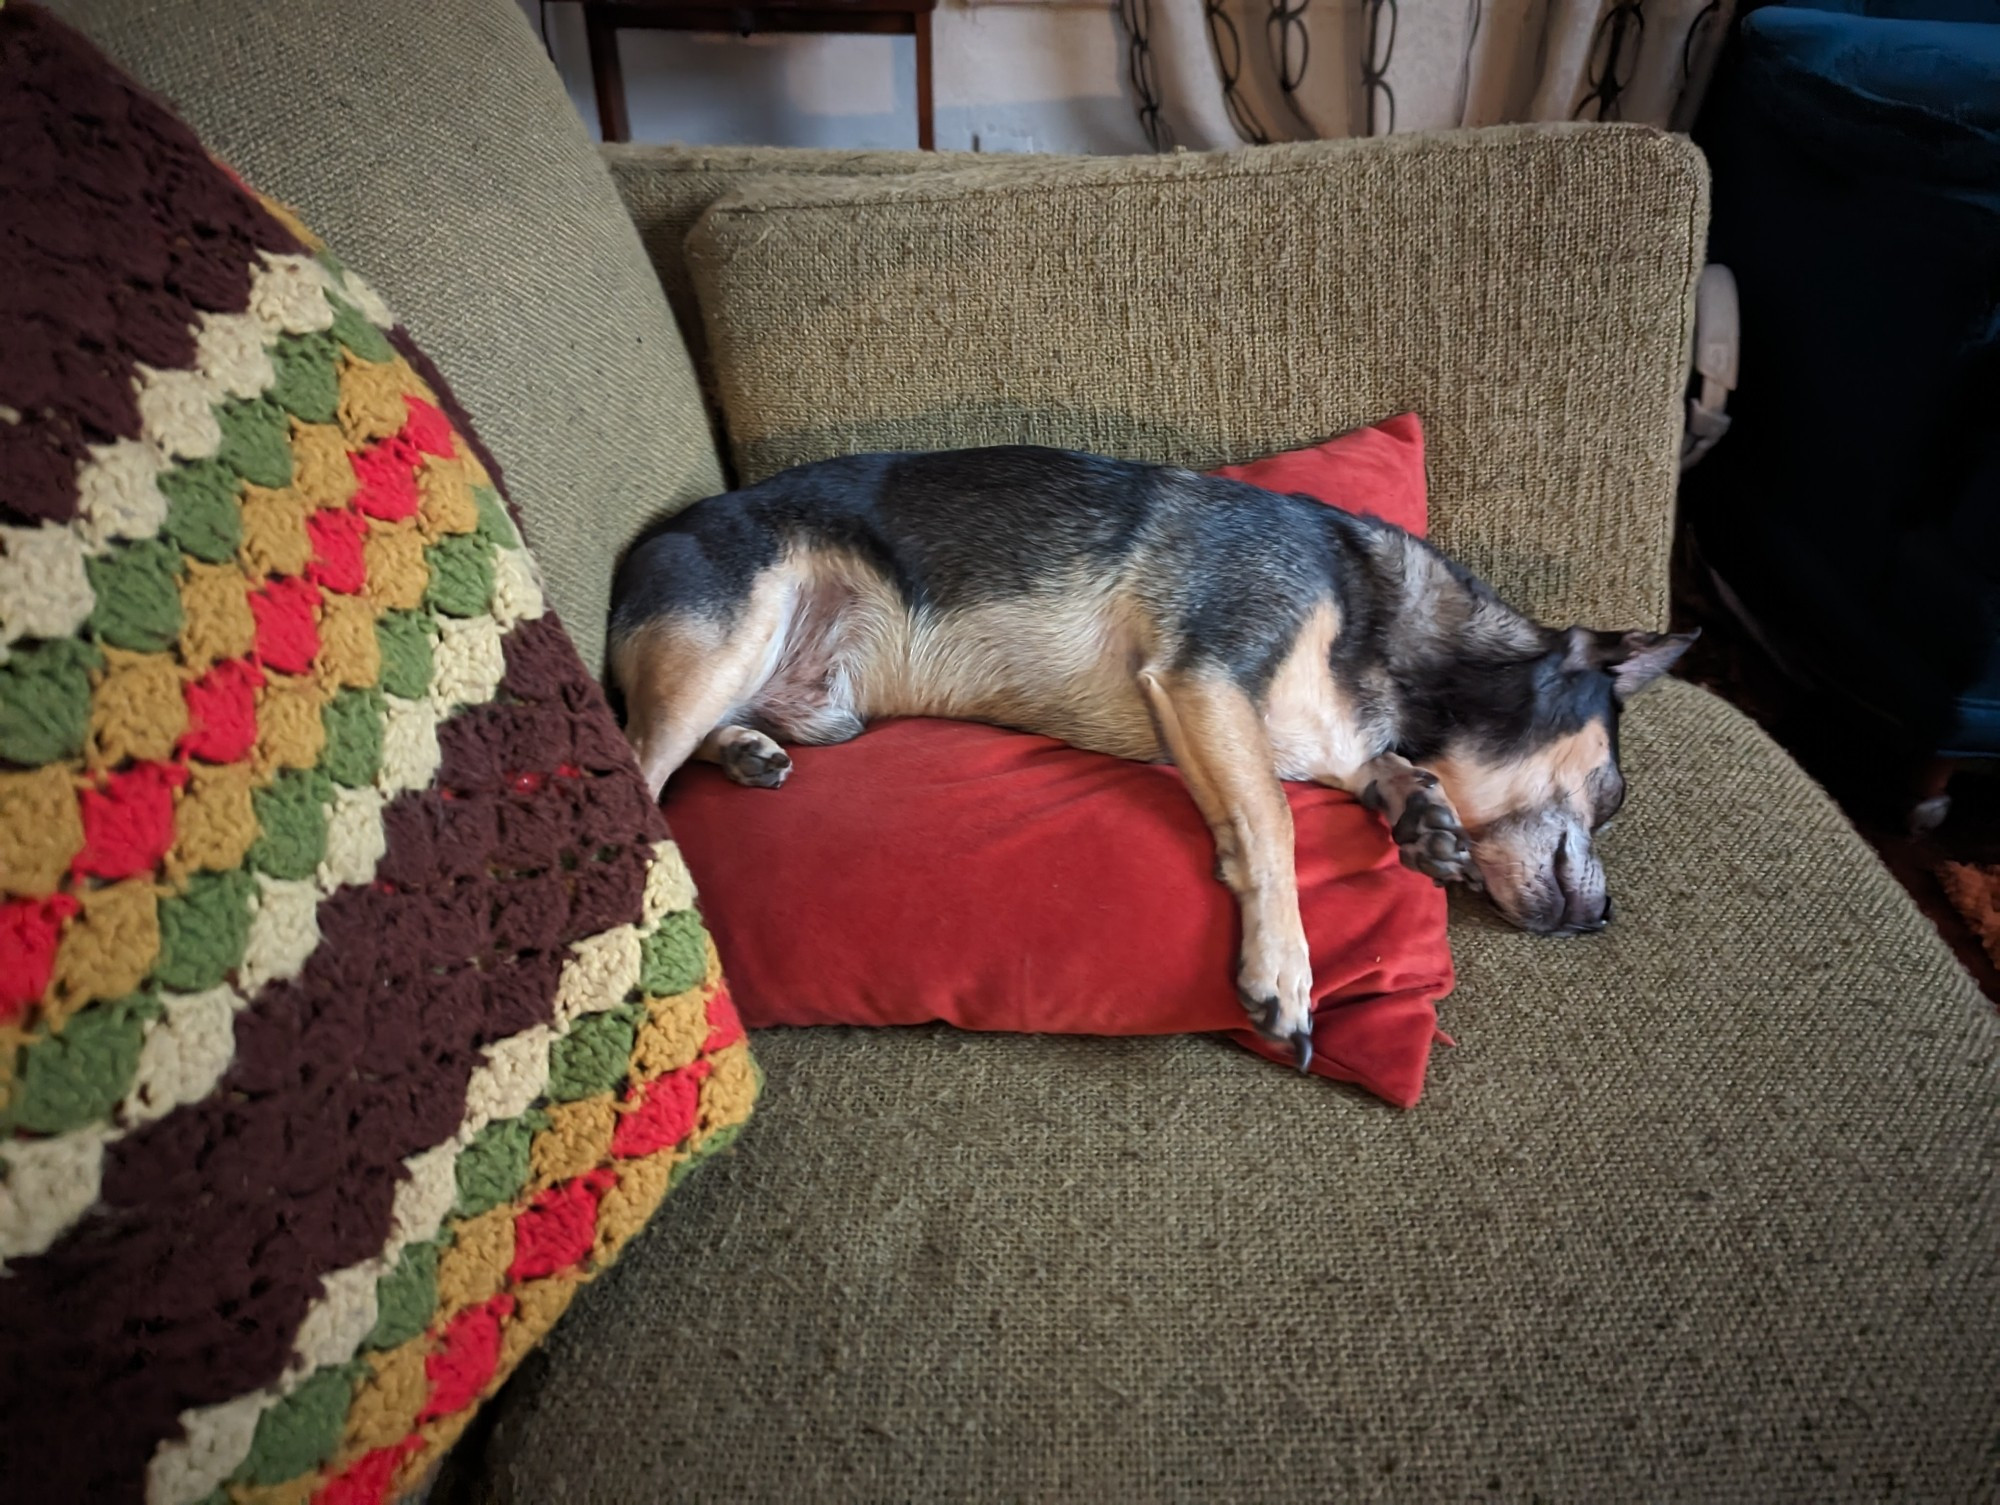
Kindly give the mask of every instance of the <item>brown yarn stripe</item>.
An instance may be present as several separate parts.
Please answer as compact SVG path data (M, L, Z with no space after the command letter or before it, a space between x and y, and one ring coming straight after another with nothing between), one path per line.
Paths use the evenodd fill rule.
M319 906L322 942L297 978L265 988L238 1018L235 1060L213 1094L121 1139L108 1154L101 1206L43 1255L16 1262L0 1320L0 1413L8 1416L6 1475L45 1499L136 1499L156 1444L177 1434L181 1410L216 1403L276 1382L322 1276L375 1254L388 1234L402 1161L456 1131L480 1045L549 1020L568 943L641 917L647 855L665 829L634 779L555 775L558 769L628 772L629 755L607 711L558 713L566 681L581 682L573 652L552 614L510 633L502 703L465 710L441 728L443 789L464 781L461 798L434 789L399 797L384 814L389 846L374 886L342 889ZM538 790L499 796L494 787L525 773L546 778ZM260 1276L245 1299L228 1296L252 1265ZM477 959L433 972L435 957Z
M12 334L0 376L0 428L0 465L10 511L64 523L77 512L76 473L90 445L142 434L135 382L139 364L175 371L195 363L195 323L203 313L236 313L247 307L258 251L299 252L304 247L233 182L164 104L103 64L87 43L32 5L0 8L0 230L0 307Z

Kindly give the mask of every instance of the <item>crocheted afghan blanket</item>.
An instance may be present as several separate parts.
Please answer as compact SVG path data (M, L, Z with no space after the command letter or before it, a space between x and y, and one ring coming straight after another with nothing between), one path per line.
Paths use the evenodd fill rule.
M0 1499L374 1502L409 1488L691 1164L726 1143L749 1113L758 1081L683 868L602 697L547 607L495 465L438 376L370 289L290 215L245 191L171 114L39 10L0 8L0 927Z

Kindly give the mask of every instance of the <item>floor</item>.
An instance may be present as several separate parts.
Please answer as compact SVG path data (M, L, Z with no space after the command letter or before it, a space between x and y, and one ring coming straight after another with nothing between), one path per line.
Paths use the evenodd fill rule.
M1774 667L1708 588L1698 561L1685 547L1675 566L1674 625L1679 631L1698 626L1703 636L1675 670L1678 675L1713 691L1753 717L1831 792L1860 833L1875 849L1996 1006L2000 1006L2000 973L1977 936L1946 895L1937 873L1945 863L2000 864L2000 764L1962 768L1952 777L1950 810L1941 827L1919 836L1907 832L1902 791L1882 786L1877 773L1842 767L1825 753L1826 738L1814 734L1823 717Z

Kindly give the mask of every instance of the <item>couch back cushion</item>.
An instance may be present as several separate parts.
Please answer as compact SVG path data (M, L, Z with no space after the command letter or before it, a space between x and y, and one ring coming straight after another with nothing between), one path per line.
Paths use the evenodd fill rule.
M211 0L62 0L54 6L141 80L170 99L210 146L264 190L296 206L380 291L451 380L505 465L550 592L589 667L599 668L612 553L648 519L723 488L693 373L643 249L559 80L515 0L464 0L422 5L373 0L267 9Z
M1036 442L1208 468L1311 443L1403 410L1420 412L1430 443L1433 536L1522 607L1553 621L1663 627L1682 392L1708 200L1702 159L1685 140L1638 128L1543 126L1140 159L1052 159L893 177L775 177L744 184L712 206L685 242L740 479L846 451Z
M684 240L707 208L748 182L776 175L864 177L958 170L991 164L1040 164L1053 159L1022 154L1000 158L967 152L886 150L862 151L756 146L690 146L643 143L605 143L598 149L655 269L706 392L714 387L696 292L684 258Z

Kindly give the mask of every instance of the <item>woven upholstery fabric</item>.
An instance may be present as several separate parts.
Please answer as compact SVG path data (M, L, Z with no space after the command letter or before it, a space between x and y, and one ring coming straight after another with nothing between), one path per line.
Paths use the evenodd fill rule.
M501 454L552 596L593 672L600 666L612 554L649 520L723 487L692 373L644 251L541 46L514 0L299 0L285 5L282 25L263 7L211 0L64 0L57 7L145 83L174 100L210 146L266 191L294 205L372 279L446 371Z
M848 151L806 148L740 147L697 147L635 143L607 143L598 147L622 202L637 227L706 391L713 387L696 293L683 254L685 238L706 208L744 184L772 176L880 176L981 167L992 169L1016 165L1029 170L1051 159L1043 156L911 151Z
M0 406L8 487L0 499L0 1346L0 1499L372 1502L415 1482L689 1165L730 1140L755 1097L756 1075L678 856L609 710L545 599L495 465L434 368L379 299L284 208L261 203L206 156L194 135L44 12L0 8L0 286Z
M1458 1047L1437 1052L1424 1105L1403 1115L1352 1092L1272 1072L1220 1042L968 1038L941 1031L761 1031L755 1039L771 1078L754 1137L694 1185L616 1270L581 1298L536 1371L497 1400L483 1498L499 1501L974 1499L1791 1499L1990 1498L2000 1409L2000 1223L1996 1223L2000 1028L1910 902L1807 779L1747 719L1696 689L1670 681L1637 702L1626 722L1632 799L1603 846L1620 913L1601 938L1545 941L1506 930L1472 903L1453 913L1459 987L1439 1010Z
M1702 159L1686 141L1639 128L1540 126L1145 159L1069 161L863 179L779 178L741 188L711 208L686 240L737 468L746 483L793 464L851 451L1035 441L1203 469L1307 445L1398 411L1419 411L1429 435L1433 536L1521 606L1549 619L1612 627L1665 626L1668 554L1694 281L1701 263L1707 199Z

